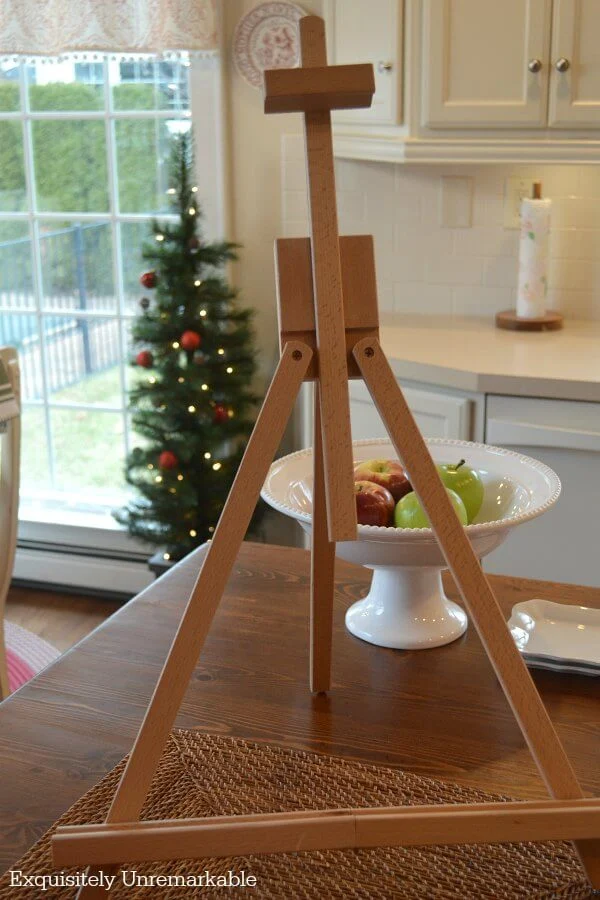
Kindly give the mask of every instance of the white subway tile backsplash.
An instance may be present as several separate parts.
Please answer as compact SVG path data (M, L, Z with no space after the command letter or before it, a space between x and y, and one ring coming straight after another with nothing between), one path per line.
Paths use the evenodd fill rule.
M445 285L433 285L415 282L404 284L394 283L394 312L404 313L448 315L452 304L452 288Z
M509 308L514 304L514 293L510 288L486 286L461 286L453 288L453 301L452 314L458 316L493 316L498 311Z
M512 175L543 183L543 195L553 200L549 272L548 308L560 309L567 317L600 319L600 166L428 166L398 165L341 159L335 161L340 232L374 234L380 309L388 311L454 315L493 316L495 312L514 306L518 272L519 231L503 228L505 180ZM308 232L303 136L287 135L283 142L283 235L304 237ZM471 224L459 227L466 219L471 197ZM460 224L442 227L450 219Z
M468 176L447 175L441 177L441 198L440 225L445 228L458 228L464 229L472 227L473 179Z
M517 257L496 257L484 260L483 269L484 273L483 277L483 281L486 286L495 287L516 288L518 280L518 266Z
M451 286L458 285L473 285L482 283L483 260L475 257L439 256L433 257L427 258L425 280L431 284L442 284Z
M366 194L362 191L356 190L340 190L337 191L337 206L340 223L349 220L356 222L365 221Z

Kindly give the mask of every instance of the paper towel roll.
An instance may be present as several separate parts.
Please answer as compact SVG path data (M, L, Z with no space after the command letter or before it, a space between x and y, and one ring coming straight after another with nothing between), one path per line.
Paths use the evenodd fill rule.
M532 199L524 198L521 204L521 222L519 256L519 274L516 312L518 317L530 319L543 316L546 311L548 256L548 251L551 211L551 199Z

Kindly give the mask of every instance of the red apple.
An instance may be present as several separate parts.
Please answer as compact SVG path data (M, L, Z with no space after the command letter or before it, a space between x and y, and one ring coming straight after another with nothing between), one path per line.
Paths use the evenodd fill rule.
M382 486L369 481L355 481L354 489L355 494L358 524L367 525L388 526L392 520L395 504L394 499L390 492Z
M369 459L356 464L354 470L355 480L369 481L382 486L388 490L396 502L413 490L407 475L400 461L385 459Z

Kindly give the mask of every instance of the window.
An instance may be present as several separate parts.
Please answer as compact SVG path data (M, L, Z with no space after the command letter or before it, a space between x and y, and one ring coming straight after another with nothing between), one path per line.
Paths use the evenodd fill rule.
M123 460L131 442L127 408L130 352L128 346L129 321L138 311L142 292L138 277L144 269L140 246L149 236L149 222L155 215L167 221L168 159L172 134L190 128L190 62L185 56L168 61L146 56L129 56L125 59L41 61L0 65L0 344L15 344L19 350L22 372L23 417L22 508L52 510L60 519L60 510L107 511L124 500Z

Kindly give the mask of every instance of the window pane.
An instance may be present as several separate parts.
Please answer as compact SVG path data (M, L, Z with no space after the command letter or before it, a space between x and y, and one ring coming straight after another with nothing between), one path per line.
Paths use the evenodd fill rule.
M20 307L34 308L35 304L33 289L31 242L29 234L29 229L27 223L0 221L0 309L12 309Z
M0 209L4 211L21 211L25 209L26 200L25 175L23 145L23 134L21 122L17 120L0 120Z
M50 472L45 417L43 407L24 405L22 409L21 483L21 498L29 495L38 499L40 491L48 491L51 487L51 476Z
M55 488L69 495L85 493L85 501L90 504L112 502L116 490L125 490L124 464L123 418L121 414L91 410L63 410L52 407L50 412L55 461Z
M152 238L151 224L149 220L135 223L121 223L120 227L121 241L121 253L123 264L123 276L124 308L126 312L134 315L140 312L139 302L146 293L151 297L152 293L144 290L140 284L139 279L141 274L151 266L142 259L142 247L145 242L149 242Z
M169 207L166 191L169 186L169 163L172 135L189 130L191 123L187 120L169 120L159 119L129 120L118 120L115 125L118 177L119 201L120 211L126 213L141 213L156 214L167 211Z
M0 64L0 111L15 111L20 109L20 94L19 79L20 71L19 64L4 59Z
M45 222L40 227L40 251L42 271L43 308L61 310L81 309L93 312L116 312L116 304L113 271L112 227L109 223Z
M21 387L22 397L24 401L43 399L43 388L42 365L37 316L27 314L14 314L3 312L0 316L0 345L8 345L16 347L18 351L21 371Z
M118 320L106 318L83 318L45 314L42 318L44 331L48 377L48 387L53 399L66 403L83 402L120 407L121 403L117 365L121 356Z
M180 59L155 61L147 58L135 58L109 62L109 80L111 85L113 107L117 110L172 110L178 112L189 109L189 61L186 54L182 54Z
M104 66L102 62L77 62L71 58L66 60L36 61L26 67L30 108L36 111L99 110L104 108Z
M109 207L107 177L106 139L104 121L32 121L35 175L38 207L45 211L56 211L107 212Z

